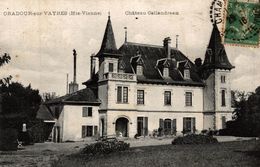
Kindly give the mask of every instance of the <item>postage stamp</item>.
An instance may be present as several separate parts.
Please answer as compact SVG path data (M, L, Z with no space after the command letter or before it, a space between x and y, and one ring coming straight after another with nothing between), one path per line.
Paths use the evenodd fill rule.
M224 43L227 44L231 44L248 46L259 47L259 41L260 19L260 3L238 2L240 1L234 0L229 0L227 6L225 22L224 35Z

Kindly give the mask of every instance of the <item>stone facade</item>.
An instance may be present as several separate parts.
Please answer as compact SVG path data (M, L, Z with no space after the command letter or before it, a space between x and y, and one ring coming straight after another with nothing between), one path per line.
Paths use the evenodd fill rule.
M216 130L224 128L227 121L232 119L231 96L231 85L230 81L232 66L229 61L224 48L221 42L220 34L216 25L213 25L213 29L206 53L204 62L200 59L196 59L194 64L179 49L170 47L170 37L165 38L162 46L133 43L127 41L117 50L111 21L109 16L102 43L101 48L96 55L91 55L91 76L89 80L83 83L86 87L87 92L83 91L81 95L76 94L73 100L61 105L62 109L57 121L61 131L62 140L81 140L87 137L96 136L117 136L128 137L154 135L178 135L184 133L199 133L203 130ZM91 117L82 117L82 110L83 106L78 100L77 96L81 97L85 95L87 97L82 100L92 108L93 113ZM86 129L82 126L92 126L96 129L89 136L90 127ZM73 105L67 105L72 102L77 102ZM93 94L92 99L88 94ZM89 135L84 135L86 131ZM48 104L55 104L51 102Z

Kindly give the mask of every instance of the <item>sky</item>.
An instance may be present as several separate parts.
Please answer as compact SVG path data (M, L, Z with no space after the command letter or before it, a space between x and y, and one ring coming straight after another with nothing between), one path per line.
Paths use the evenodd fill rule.
M100 48L108 16L108 12L110 12L112 24L117 46L118 48L124 43L124 27L127 27L128 31L127 35L128 41L133 42L158 45L162 46L162 42L165 37L171 37L173 48L175 45L175 36L179 35L178 41L179 50L193 61L199 57L203 60L210 37L212 29L212 24L210 21L210 7L212 0L167 0L163 1L149 0L128 0L124 1L116 0L101 0L97 1L83 0L47 0L43 1L27 0L1 0L0 5L0 54L9 53L12 59L10 63L0 68L0 78L9 75L13 76L13 81L17 81L26 86L30 83L33 89L39 89L41 93L46 92L56 92L57 96L66 94L66 74L69 73L69 81L72 81L73 73L73 61L72 50L76 48L77 54L77 78L80 88L86 87L80 83L88 80L90 71L90 57L92 53L97 53ZM257 86L260 86L260 75L258 67L260 66L260 48L245 47L225 45L226 52L230 61L236 68L232 70L232 75L231 82L233 90L254 91ZM101 15L80 15L74 16L68 15L44 15L51 11L74 11L82 13L82 11L95 12L99 12ZM127 15L128 11L144 12L153 11L161 11L178 12L178 15ZM20 12L24 11L39 12L43 12L41 16L8 15L8 12Z

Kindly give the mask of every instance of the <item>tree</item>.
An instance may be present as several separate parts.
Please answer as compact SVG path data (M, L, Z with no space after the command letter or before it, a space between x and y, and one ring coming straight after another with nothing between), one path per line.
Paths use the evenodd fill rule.
M5 85L5 84L0 87L0 89L2 93L2 109L3 109L1 114L4 119L4 124L2 124L2 126L7 127L11 127L16 129L19 130L21 129L23 123L27 123L29 127L36 118L37 111L41 102L41 96L39 95L39 91L37 90L32 89L30 85L26 87L19 83L15 82L16 83L10 83L9 85Z
M5 55L0 56L0 67L4 65L5 64L9 63L11 59L10 55L6 53L3 54ZM0 86L4 84L9 84L10 81L12 77L10 76L7 77L2 79L0 79Z
M235 103L234 108L235 106L234 115L234 121L231 121L227 122L227 127L224 131L224 134L230 135L241 136L260 136L260 86L252 93L248 93L236 91L235 94Z

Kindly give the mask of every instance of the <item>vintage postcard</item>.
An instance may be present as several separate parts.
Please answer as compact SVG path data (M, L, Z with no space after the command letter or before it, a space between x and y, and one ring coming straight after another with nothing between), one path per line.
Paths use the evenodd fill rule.
M257 166L260 160L259 153L260 116L259 118L260 76L259 70L260 62L260 2L256 0L129 0L122 1L118 0L46 0L42 1L28 0L20 0L14 1L0 0L0 151L1 156L0 166L145 166ZM13 150L12 154L6 150Z

